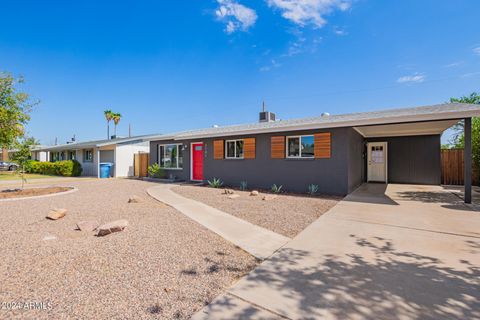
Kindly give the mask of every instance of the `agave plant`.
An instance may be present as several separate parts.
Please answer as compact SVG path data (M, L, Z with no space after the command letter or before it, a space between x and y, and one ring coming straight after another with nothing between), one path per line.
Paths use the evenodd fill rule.
M209 183L210 187L216 188L220 188L223 184L223 182L218 178L213 178L212 180L208 180L208 185Z
M240 190L244 191L247 190L248 185L247 181L241 181L240 184Z
M308 184L308 191L307 189L308 194L313 195L317 193L319 189L319 186L314 184L310 184L309 186Z
M273 184L271 188L271 191L274 193L278 193L276 194L280 193L283 187L282 185L278 186L275 184Z

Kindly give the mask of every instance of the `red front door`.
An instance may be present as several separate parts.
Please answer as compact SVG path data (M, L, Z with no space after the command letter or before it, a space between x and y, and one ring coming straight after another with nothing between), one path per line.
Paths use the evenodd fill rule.
M195 143L193 144L192 145L192 180L202 181L204 179L203 172L203 147L204 149L203 143Z

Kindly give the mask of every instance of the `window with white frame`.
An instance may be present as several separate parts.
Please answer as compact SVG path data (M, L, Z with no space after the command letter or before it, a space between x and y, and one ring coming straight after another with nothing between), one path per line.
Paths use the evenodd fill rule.
M164 145L159 145L159 164L161 168L172 169L179 169L183 168L183 146L180 144L166 144Z
M244 157L244 141L240 139L241 140L228 140L226 141L225 156L226 159L243 159Z
M93 150L91 149L87 149L89 150L84 150L84 155L83 162L93 162Z
M293 136L287 137L287 158L314 158L314 135L306 135L304 136Z

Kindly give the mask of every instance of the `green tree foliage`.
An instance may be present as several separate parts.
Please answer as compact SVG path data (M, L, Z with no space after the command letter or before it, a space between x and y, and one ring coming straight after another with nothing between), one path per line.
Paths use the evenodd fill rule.
M472 159L474 164L476 168L480 168L480 118L475 116L472 120ZM476 91L467 96L463 96L459 98L451 98L449 102L456 103L480 104L480 95ZM454 146L457 148L464 148L464 125L463 121L454 127L455 132L454 139Z
M30 113L33 106L37 103L32 103L28 94L24 92L19 91L18 86L24 82L23 77L15 78L7 73L0 73L0 147L12 148L17 140L24 135L24 128L30 119Z
M112 117L114 124L114 134L116 138L117 130L117 126L119 123L122 117L123 116L119 113L114 113L113 112Z
M109 124L113 117L114 113L109 109L108 109L104 111L104 115L107 122L107 139L110 139L110 135L109 131L110 127Z

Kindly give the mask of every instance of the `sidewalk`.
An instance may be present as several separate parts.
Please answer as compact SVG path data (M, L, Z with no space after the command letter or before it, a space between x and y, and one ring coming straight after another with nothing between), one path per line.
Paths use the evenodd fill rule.
M154 198L176 209L190 218L246 251L259 259L263 260L271 256L274 252L287 243L290 239L274 232L255 225L202 203L181 196L170 190L175 184L162 184L147 189L147 193Z

